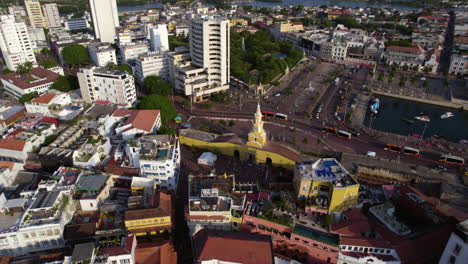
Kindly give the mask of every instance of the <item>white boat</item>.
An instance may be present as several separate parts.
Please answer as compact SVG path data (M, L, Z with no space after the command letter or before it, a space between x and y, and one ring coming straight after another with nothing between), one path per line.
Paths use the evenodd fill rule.
M414 119L425 122L430 122L430 118L426 115L422 115L420 116L415 116Z
M442 119L446 119L454 116L455 115L451 112L447 112L439 117Z

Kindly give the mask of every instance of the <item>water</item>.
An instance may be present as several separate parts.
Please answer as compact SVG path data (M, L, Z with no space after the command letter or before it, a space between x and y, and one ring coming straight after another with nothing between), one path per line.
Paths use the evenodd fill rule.
M118 12L124 12L139 11L143 11L148 9L152 9L161 8L163 7L162 3L152 3L150 4L141 5L127 6L118 6Z
M274 6L285 6L294 5L313 6L330 5L334 5L352 8L359 7L364 8L368 7L381 8L393 8L403 10L417 10L420 8L411 7L395 4L368 3L367 2L351 1L329 0L285 0L282 2L265 2L259 1L243 3L239 3L242 5L249 5L257 7L265 7L270 8ZM118 6L118 12L141 11L148 10L146 9L162 8L162 3L151 3L151 4L128 6ZM214 6L212 5L208 4L205 6Z
M340 6L350 8L360 7L361 8L371 7L376 8L393 8L403 10L417 10L421 8L419 8L402 5L395 4L375 3L362 2L356 1L357 2L351 1L329 0L282 0L284 1L279 3L277 2L265 2L259 1L248 3L242 3L246 5L251 5L257 7L265 7L270 8L274 6L282 6L297 5L310 6L333 5Z
M424 126L427 125L424 135L425 138L436 134L445 137L448 141L457 142L462 139L468 139L468 111L461 111L451 108L447 108L426 104L403 100L395 98L380 96L380 108L379 113L376 117L372 119L372 128L383 131L404 135L410 135L414 133L419 134L423 134ZM414 117L422 113L429 116L431 120L430 122L423 122L415 120ZM446 112L452 112L455 116L441 121L440 116ZM370 113L368 112L364 125L369 128L370 118L369 120ZM402 121L406 118L415 121L411 124Z

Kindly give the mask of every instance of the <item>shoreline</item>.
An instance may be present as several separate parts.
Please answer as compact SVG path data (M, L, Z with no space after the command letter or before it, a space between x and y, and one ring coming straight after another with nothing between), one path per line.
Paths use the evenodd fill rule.
M371 90L371 93L386 96L405 100L410 101L428 104L437 106L450 108L459 110L468 111L468 106L467 104L461 105L463 104L458 104L451 102L444 102L428 100L428 99L419 98L408 96L396 94L384 92Z

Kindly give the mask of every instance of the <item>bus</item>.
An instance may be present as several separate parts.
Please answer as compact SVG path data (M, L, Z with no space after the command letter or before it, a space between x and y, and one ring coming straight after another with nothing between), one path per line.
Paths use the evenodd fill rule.
M397 152L401 152L402 148L403 147L398 145L392 144L386 144L384 148L384 150L388 151Z
M418 156L420 155L420 151L417 149L409 147L405 147L402 149L402 153L406 155L413 156Z
M263 111L262 114L263 117L273 118L275 115L275 113L273 112L269 112Z
M287 115L279 113L275 113L275 118L283 120L287 120Z
M337 130L338 129L331 127L325 126L322 128L322 132L332 134L336 134Z
M450 155L446 154L443 155L442 154L438 161L441 162L449 164L459 165L460 166L464 166L464 159L460 157Z
M352 134L346 131L340 130L338 130L336 134L339 137L344 138L348 140L352 140L351 139Z

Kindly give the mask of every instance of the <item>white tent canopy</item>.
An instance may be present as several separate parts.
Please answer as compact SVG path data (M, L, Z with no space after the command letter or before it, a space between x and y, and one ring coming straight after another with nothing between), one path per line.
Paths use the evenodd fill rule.
M213 166L215 161L217 160L217 158L216 154L209 152L204 152L198 159L198 164L206 165L209 166Z

